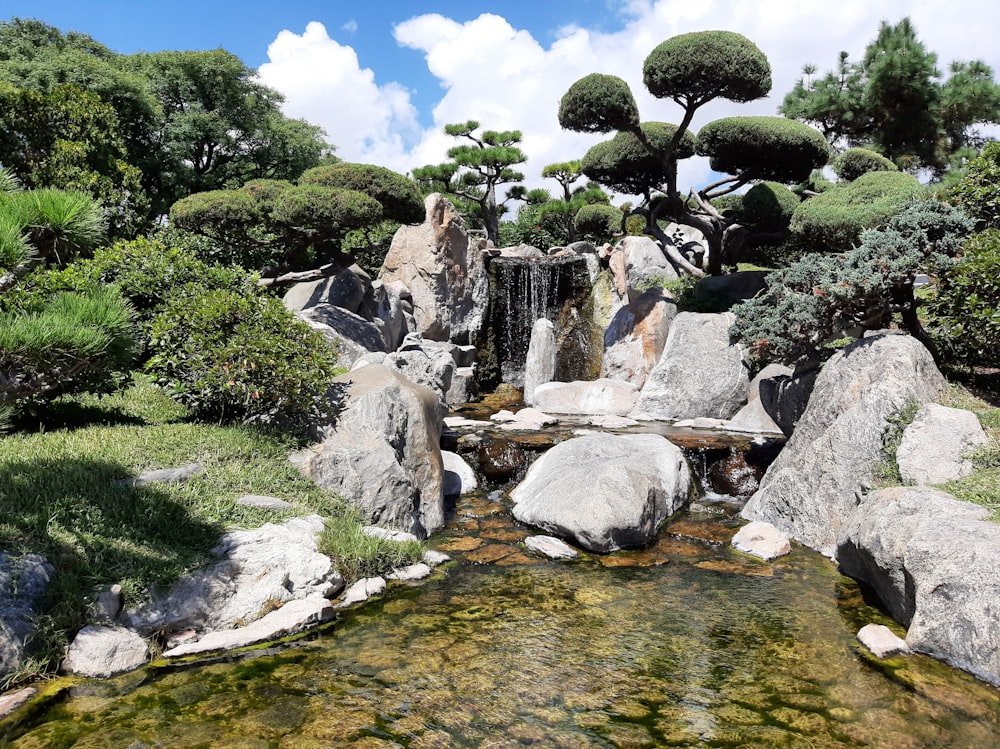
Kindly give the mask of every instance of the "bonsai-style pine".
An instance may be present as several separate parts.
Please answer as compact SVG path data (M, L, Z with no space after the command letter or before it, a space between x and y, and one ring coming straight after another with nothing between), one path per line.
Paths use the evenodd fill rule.
M646 232L658 239L671 263L682 273L704 276L704 271L672 245L660 224L668 220L698 228L704 235L708 246L708 272L720 273L724 265L734 265L754 244L782 237L787 220L775 230L775 215L768 214L763 224L739 209L724 215L717 202L747 185L766 180L782 185L803 182L815 168L825 165L830 152L822 134L807 125L777 117L729 117L706 124L696 136L688 130L698 108L718 98L744 103L764 97L771 88L771 70L765 55L749 39L729 31L703 31L675 36L656 47L645 60L643 70L645 87L657 98L671 100L681 108L680 124L640 121L637 104L627 84L618 77L594 73L574 83L560 101L559 120L563 128L583 132L617 133L614 137L591 148L582 160L582 172L589 178L616 191L643 196L636 212L646 218ZM683 196L677 184L677 162L697 154L709 157L712 169L728 176ZM783 216L781 197L774 199L777 216Z

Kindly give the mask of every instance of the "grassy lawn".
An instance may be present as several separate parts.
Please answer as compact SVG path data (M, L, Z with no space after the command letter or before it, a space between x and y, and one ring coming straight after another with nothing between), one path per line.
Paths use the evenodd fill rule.
M182 410L148 382L137 381L123 393L101 397L81 396L56 402L43 413L44 427L37 425L0 437L0 548L12 554L42 553L56 568L46 612L39 620L39 651L27 671L44 672L56 666L68 637L85 624L87 603L105 584L122 583L128 605L139 603L152 587L167 586L184 573L214 560L210 553L225 529L251 527L313 512L333 519L320 545L346 577L376 572L418 559L423 547L377 542L360 535L358 515L335 495L316 487L289 462L288 453L297 446L292 441L246 428L188 423ZM199 461L205 472L182 483L130 486L117 483L151 469L176 467ZM292 510L282 512L243 507L234 501L243 494L273 495L292 504Z

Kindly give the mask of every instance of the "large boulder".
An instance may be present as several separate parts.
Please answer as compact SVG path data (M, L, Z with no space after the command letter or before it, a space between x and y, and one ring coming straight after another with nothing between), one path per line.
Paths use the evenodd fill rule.
M988 438L974 413L963 409L950 408L934 403L928 403L921 408L910 425L906 427L896 453L896 459L902 479L907 483L926 484L938 484L959 479L972 473L974 466L967 456L976 447L987 442Z
M375 304L372 278L356 264L342 270L334 276L313 281L295 284L284 294L283 301L285 307L293 311L300 311L321 304L339 307L369 319Z
M334 379L334 387L343 396L343 407L335 423L321 430L322 440L303 464L303 470L320 486L333 490L360 508L370 523L406 531L424 537L443 526L442 463L440 441L444 409L437 394L428 388L413 383L397 371L379 364L370 364Z
M950 495L923 486L886 488L868 495L844 524L838 537L838 559L843 572L868 584L897 621L909 626L905 642L912 649L943 660L1000 687L1000 649L997 642L997 623L1000 618L1000 526L988 520L987 509L957 500Z
M669 331L671 323L677 314L677 306L672 297L660 287L654 287L645 292L633 302L619 309L607 327L604 338L604 349L601 374L602 378L622 380L642 388L649 374L661 356Z
M438 396L442 403L447 403L447 395L452 385L453 376L456 368L454 359L446 349L417 345L408 347L385 356L382 362L385 366L395 369L412 382L433 390Z
M553 414L583 414L596 415L613 414L623 416L629 413L635 405L639 390L631 383L609 379L599 379L594 381L550 382L540 385L534 389L533 402L536 407L546 413Z
M523 394L524 402L530 405L534 404L533 395L535 390L538 386L552 381L555 375L557 354L554 324L545 317L537 319L532 327L525 364Z
M858 503L860 496L870 488L876 466L883 460L883 437L890 417L912 400L923 403L934 399L945 382L927 350L913 337L884 332L859 340L831 358L822 369L798 426L742 512L744 518L769 522L801 542L828 556L835 555L837 534Z
M729 329L735 318L731 313L712 314L683 312L674 317L662 354L645 382L631 417L640 420L677 420L704 417L728 419L747 401L749 390L749 376L742 346L730 344Z
M42 557L36 554L12 556L0 551L0 675L6 675L18 669L22 664L27 654L25 648L34 627L33 620L36 609L45 593L54 572L53 566Z
M629 298L638 297L643 289L661 285L664 281L679 278L676 271L657 242L649 236L625 236L618 245L624 256L624 267Z
M688 501L691 479L682 451L661 436L648 434L626 435L594 434L565 441L550 449L532 465L523 481L511 493L514 517L522 522L572 540L583 548L600 553L645 546L653 540L659 525Z
M317 304L295 313L314 329L320 331L324 336L338 351L338 363L342 366L349 367L357 360L366 354L373 352L387 352L385 337L377 325L346 309L327 304Z
M412 300L415 331L429 339L452 341L463 344L476 343L483 322L488 289L488 281L479 244L470 244L463 220L451 202L435 192L425 199L426 219L420 226L401 226L395 234L378 278L386 285L399 281L409 290Z

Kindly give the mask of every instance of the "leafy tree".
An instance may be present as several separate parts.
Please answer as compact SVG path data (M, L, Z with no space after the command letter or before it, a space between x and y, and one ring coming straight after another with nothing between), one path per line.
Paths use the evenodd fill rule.
M689 130L697 109L718 98L745 103L765 96L771 88L770 66L764 54L747 38L729 31L708 31L680 35L664 41L647 56L643 68L644 83L654 97L673 100L682 110L679 124L640 122L638 108L627 83L613 76L593 73L574 83L561 99L558 117L563 128L584 132L618 132L614 137L591 148L582 160L582 172L594 181L618 191L643 196L635 212L646 218L646 232L657 238L676 270L695 276L705 273L681 253L662 229L661 223L668 220L698 228L705 236L709 247L708 272L720 273L724 263L735 264L756 241L754 227L741 224L716 209L715 201L761 179L792 183L804 181L814 169L826 164L829 149L823 137L809 126L779 118L747 117L728 118L707 124L695 138ZM731 175L682 197L677 184L677 162L697 153L709 157L713 169Z
M547 165L542 170L542 177L555 179L562 188L562 199L544 201L539 208L540 218L544 221L553 218L560 222L564 235L563 243L571 243L578 239L576 220L580 210L589 205L609 205L609 197L598 185L591 183L571 189L573 184L583 177L581 161L572 161Z
M877 152L866 148L855 147L848 149L836 157L832 163L832 167L838 178L842 181L848 182L856 179L866 173L876 171L898 171L894 163Z
M226 248L241 266L265 272L265 283L284 283L329 275L357 260L358 242L344 243L351 231L379 228L385 222L418 223L424 219L425 207L415 184L405 177L382 167L371 165L338 163L306 170L296 184L274 180L254 180L236 190L220 190L197 193L179 201L171 207L170 220L177 228L207 237ZM259 262L263 257L267 267L261 267Z
M971 221L956 209L937 201L924 199L912 203L881 228L864 231L857 246L843 254L809 254L786 268L768 275L768 292L732 308L737 317L730 333L747 346L755 358L764 362L778 359L788 362L821 358L823 348L836 339L890 326L896 314L902 326L928 347L938 362L939 352L919 321L913 283L917 272L937 272L949 265L971 228Z
M499 235L499 218L504 204L511 199L522 199L525 193L522 186L512 185L503 201L498 202L496 192L500 185L520 182L525 176L511 168L526 161L528 157L515 145L521 142L521 133L517 131L484 131L478 135L474 134L481 124L471 120L465 123L445 125L445 133L454 137L466 139L472 143L452 147L447 154L451 161L438 165L429 165L413 170L413 177L426 193L437 191L456 196L475 208L474 218L481 221L489 240L496 243Z
M140 184L140 171L130 163L114 110L95 95L69 84L58 86L46 93L16 88L0 81L0 163L19 176L27 188L48 187L85 192L103 204L111 235L132 235L145 221L148 204Z
M937 57L917 38L916 30L907 17L896 24L882 22L876 37L867 47L861 61L850 63L847 52L841 52L837 67L814 81L815 66L807 66L809 71L785 97L779 110L787 117L816 125L834 146L870 146L905 170L913 171L926 167L932 168L938 177L949 167L950 155L980 139L975 129L978 124L1000 122L1000 87L993 79L993 71L981 61L951 63L951 76L944 82L937 66Z
M952 188L949 193L949 199L976 220L979 228L1000 228L1000 142L993 142L985 146L980 154L966 165L965 174Z

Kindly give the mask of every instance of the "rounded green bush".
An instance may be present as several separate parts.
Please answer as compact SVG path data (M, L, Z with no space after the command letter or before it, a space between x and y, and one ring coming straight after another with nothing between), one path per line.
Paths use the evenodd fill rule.
M864 148L850 148L836 158L832 164L834 171L842 181L853 181L865 173L877 171L898 171L897 166L890 160L873 150Z
M622 231L622 222L623 214L621 210L609 204L589 204L580 208L574 218L574 227L579 235L595 239L599 241L607 241Z
M754 179L765 179L793 183L807 179L812 171L825 165L829 157L829 146L820 132L800 122L779 117L754 116L724 118L710 122L699 131L697 139L698 154L710 157L710 165L713 170L729 174L743 174Z
M912 201L925 196L926 191L916 178L903 172L867 172L852 182L839 184L823 193L800 203L792 217L790 229L801 241L803 245L813 251L824 252L841 252L850 249L858 240L863 230L882 226Z
M1000 267L1000 229L990 229L972 236L966 243L961 258L938 278L933 297L926 302L927 310L934 321L931 332L942 350L952 358L968 365L995 367L1000 360Z
M379 202L386 218L405 224L421 223L425 218L424 201L415 183L408 178L381 166L342 162L310 169L303 173L299 179L299 185L318 185L363 193Z
M235 190L213 190L190 195L174 203L170 209L169 216L171 224L185 230L213 236L225 236L246 231L261 220L262 214L253 197L248 193Z
M304 435L316 420L331 415L327 391L335 373L336 353L319 333L298 319L275 298L247 295L222 289L202 290L198 293L173 296L153 321L151 333L152 356L145 366L157 383L188 408L193 417L209 421L256 424Z
M678 35L661 43L646 58L643 68L644 83L652 95L658 98L680 98L697 105L720 97L736 102L747 102L766 96L772 85L770 64L762 51L746 37L730 31L703 31Z
M376 199L356 191L324 186L317 184L305 184L288 189L278 196L272 214L276 221L289 227L308 228L316 234L322 236L337 236L345 234L350 230L375 222L382 216L382 206Z
M743 195L740 210L740 218L741 222L752 226L759 231L772 232L787 228L794 212L800 203L799 197L786 186L775 182L762 182L755 185Z
M609 132L617 130L626 130L639 124L638 108L628 84L620 78L610 75L593 73L575 82L561 98L558 113L559 124L565 129L581 132Z
M240 190L252 196L260 211L265 214L270 213L278 196L291 187L292 183L286 180L260 179L246 182Z
M652 186L664 182L667 175L662 160L654 154L632 132L619 132L611 140L600 143L588 150L581 162L581 171L589 178L612 189L631 194L640 194ZM677 130L677 125L660 122L646 122L639 127L653 148L665 152ZM692 157L695 151L695 139L689 132L685 132L672 156L672 161Z

